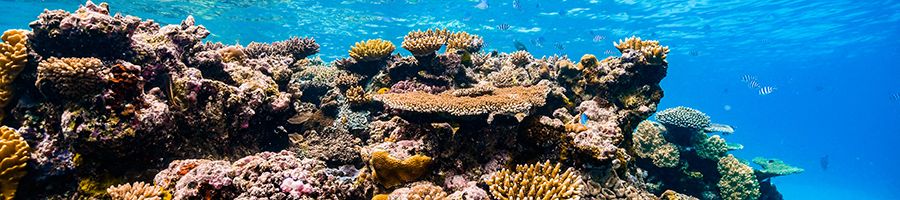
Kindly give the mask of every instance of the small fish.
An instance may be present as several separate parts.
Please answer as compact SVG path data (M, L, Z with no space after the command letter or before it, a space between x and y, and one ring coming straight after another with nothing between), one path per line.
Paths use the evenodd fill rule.
M829 164L829 157L830 156L826 155L822 157L820 157L820 167L824 170L822 171L827 171Z
M514 46L516 50L521 51L528 51L525 45L522 43L516 40L514 40Z
M512 4L513 8L517 9L521 9L521 7L520 0L513 0Z
M605 56L606 55L612 55L615 53L611 50L608 49L603 52Z
M497 28L500 30L504 30L502 31L508 30L512 27L508 24L504 23L501 24L497 25Z
M543 42L544 44L545 40L543 37L537 37L539 38L532 39L530 40L533 46L535 46L541 48L543 47Z
M584 113L580 113L582 114L579 114L579 123L583 125L586 125L589 119Z
M604 36L597 34L599 35L594 35L593 40L593 42L600 42L604 40L605 38Z
M554 43L554 47L558 50L565 50L565 46L561 43L557 42L558 43Z
M474 6L474 7L478 9L485 10L489 8L489 5L487 0L481 0L478 4Z
M751 75L744 75L743 77L742 75L741 81L745 83L751 88L759 88L760 86L760 84L758 82L756 77Z
M893 93L895 94L891 95L891 99L894 101L900 102L900 93Z
M689 52L688 50L688 55L693 56L699 56L700 54L700 52L695 50L690 50Z
M773 93L777 88L770 86L764 86L766 87L761 87L759 90L759 95L764 96Z

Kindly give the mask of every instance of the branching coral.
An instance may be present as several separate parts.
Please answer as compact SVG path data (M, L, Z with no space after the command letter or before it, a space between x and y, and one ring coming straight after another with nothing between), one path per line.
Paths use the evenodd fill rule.
M514 115L520 113L529 113L529 110L544 105L548 91L548 87L541 85L526 87L520 87L498 88L490 94L479 96L465 96L459 97L453 95L453 91L447 91L437 94L431 94L422 92L394 93L375 95L374 99L383 102L390 108L408 111L426 113L444 113L456 116L466 116L488 114L503 114Z
M103 88L104 78L104 65L98 58L58 58L52 57L39 63L38 68L36 85L46 97L54 97L59 95L61 99L77 100L94 95L99 94Z
M757 199L760 195L759 184L754 173L753 169L740 161L732 155L729 155L718 160L718 169L721 178L718 183L719 190L721 198L727 200L750 200Z
M389 56L395 49L394 44L389 41L380 39L374 39L361 42L357 42L349 51L350 57L356 60L361 61L375 61L380 60Z
M529 52L525 51L515 51L517 52L510 53L508 56L508 61L516 66L521 67L522 67L530 63L535 59L533 57Z
M446 43L448 35L450 35L449 31L445 29L429 29L425 31L412 31L407 34L404 38L403 42L401 43L401 47L411 52L415 56L424 56L434 54L438 50Z
M552 164L548 161L540 163L516 166L515 171L504 169L498 172L485 181L488 185L491 193L495 198L504 200L517 199L579 199L583 192L584 184L578 172L573 168L568 168L561 174L561 169L562 165L560 163Z
M424 155L415 155L401 160L392 156L386 151L375 151L372 154L368 162L370 168L377 181L386 187L392 187L397 185L415 180L426 173L428 168L432 161L432 158Z
M142 182L136 182L134 183L128 183L108 188L107 192L113 200L156 200L171 199L171 197L163 188L146 183Z
M644 61L650 64L665 64L666 60L667 54L669 50L667 46L660 46L658 41L654 40L650 40L644 41L638 37L632 36L632 37L621 40L617 43L613 43L620 52L624 52L628 49L634 50L640 52L643 56Z
M0 109L4 108L11 101L13 90L12 83L25 66L28 60L27 43L27 37L28 31L22 30L9 30L4 32L1 38L3 43L0 43ZM6 112L0 112L0 121L4 118Z
M762 169L756 171L756 176L760 179L765 179L778 176L782 176L801 173L804 172L804 169L797 167L792 166L785 163L781 160L777 159L770 159L761 157L757 157L752 160L755 164L759 165Z
M656 119L661 123L667 126L672 127L683 128L693 130L702 130L710 125L710 117L704 113L698 110L692 108L680 106L679 107L671 108L661 111L656 114Z
M664 126L656 122L645 120L639 124L637 130L633 133L632 142L632 149L638 157L650 159L653 163L655 165L659 167L675 167L678 163L680 158L680 154L677 146L666 141L663 135L666 130Z
M290 39L269 44L253 42L243 49L244 53L251 58L260 58L279 55L284 56L290 56L297 60L303 59L311 55L318 53L319 49L319 46L314 39L305 37L302 38L298 37L291 37Z
M18 187L19 180L26 175L26 165L29 158L29 154L30 148L23 138L14 129L4 126L0 128L0 198L10 200L14 198Z
M469 53L474 53L480 51L483 46L483 39L479 36L465 32L455 32L457 33L450 34L447 40L447 52L454 52L460 50L465 51Z

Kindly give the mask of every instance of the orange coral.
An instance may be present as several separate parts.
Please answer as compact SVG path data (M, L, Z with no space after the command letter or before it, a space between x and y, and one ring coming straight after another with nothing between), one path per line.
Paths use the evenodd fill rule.
M28 145L24 140L14 129L4 126L0 128L0 198L8 200L13 199L15 196L19 181L26 173L25 167L29 158L29 153L30 149Z
M7 30L2 36L2 42L0 42L0 109L6 106L9 102L12 96L12 83L27 63L27 40L26 36L29 31L21 30ZM5 113L0 113L0 120L2 120Z

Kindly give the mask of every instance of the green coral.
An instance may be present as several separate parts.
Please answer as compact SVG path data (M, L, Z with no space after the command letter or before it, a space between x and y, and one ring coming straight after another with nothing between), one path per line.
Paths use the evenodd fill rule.
M752 162L762 167L762 169L754 171L759 179L765 179L773 177L780 176L802 173L804 169L797 167L792 166L785 163L781 160L777 159L772 159L760 157L757 157L752 160Z
M721 198L725 200L754 200L759 198L761 194L759 190L760 187L752 168L746 164L743 163L733 156L731 154L718 160L718 170L721 176L718 184Z
M712 160L717 160L722 157L726 155L729 149L728 145L725 140L718 135L713 135L713 136L702 139L696 142L695 147L697 155L701 158Z

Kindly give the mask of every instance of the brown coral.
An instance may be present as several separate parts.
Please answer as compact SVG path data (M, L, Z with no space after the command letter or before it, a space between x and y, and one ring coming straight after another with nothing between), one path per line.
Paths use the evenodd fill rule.
M523 87L520 86L494 89L492 93L479 96L455 96L453 91L447 91L437 94L431 94L417 91L405 93L391 93L375 95L375 100L383 102L390 108L408 111L426 113L445 113L456 116L467 116L487 114L507 114L512 115L520 113L528 113L531 109L545 105L546 96L549 91L548 86L540 85L535 86Z
M414 183L414 186L406 188L400 188L393 191L388 197L388 199L405 200L443 200L447 199L447 193L440 187L433 184L429 182L422 182L420 183Z
M356 60L363 61L373 61L380 60L390 55L395 49L394 44L389 41L380 39L374 39L356 43L351 48L349 52L350 56Z
M372 100L371 95L367 94L361 86L351 86L346 90L345 95L346 98L349 103L354 104L363 104L367 103Z
M508 57L508 61L513 64L519 67L522 67L533 61L534 59L532 55L529 52L520 50L509 54Z
M21 136L14 129L4 126L0 128L0 198L9 200L14 198L18 185L19 180L26 174L26 165L29 158L29 153L30 149L28 145Z
M401 160L392 156L386 151L377 151L372 153L371 157L368 162L374 178L384 186L387 187L392 187L404 183L416 180L427 172L427 168L432 163L432 158L424 155L415 155Z
M101 93L103 85L103 77L104 65L98 58L60 58L52 57L39 63L38 68L36 85L47 97L58 95L63 99L80 99Z
M489 186L491 194L496 198L504 200L515 199L579 199L582 194L584 187L582 179L573 168L568 168L561 173L561 164L551 164L548 159L548 162L525 165L517 165L515 171L504 169L490 177L486 182Z
M128 183L108 188L107 191L113 200L161 200L165 198L171 198L162 188L154 185L143 182L136 182L134 183Z
M28 60L27 45L27 40L26 36L29 31L21 30L7 30L2 36L2 43L0 43L0 110L7 105L12 97L13 88L12 87L12 83L25 66ZM2 120L5 113L0 113L0 120Z
M621 40L617 43L613 43L620 52L625 52L626 49L629 49L640 52L643 56L643 61L644 61L650 64L665 64L666 62L667 53L669 53L669 48L666 46L660 46L659 42L655 40L648 40L644 41L638 37L632 36L632 37Z
M455 32L457 33L450 34L447 40L447 52L454 52L459 50L463 50L469 53L479 52L483 46L483 39L479 36L465 32Z
M445 29L430 29L425 31L411 31L404 37L404 41L401 43L401 47L411 52L415 56L421 56L430 55L434 53L442 47L446 43L448 35L450 35L449 31Z
M658 167L675 167L678 163L680 156L677 146L665 140L663 135L666 131L665 127L659 123L646 120L639 124L632 137L632 149L637 157L649 159Z
M718 185L721 198L727 200L739 200L758 199L761 194L759 190L759 184L752 168L746 164L743 163L730 154L727 156L719 159L717 168L721 177L717 185Z

